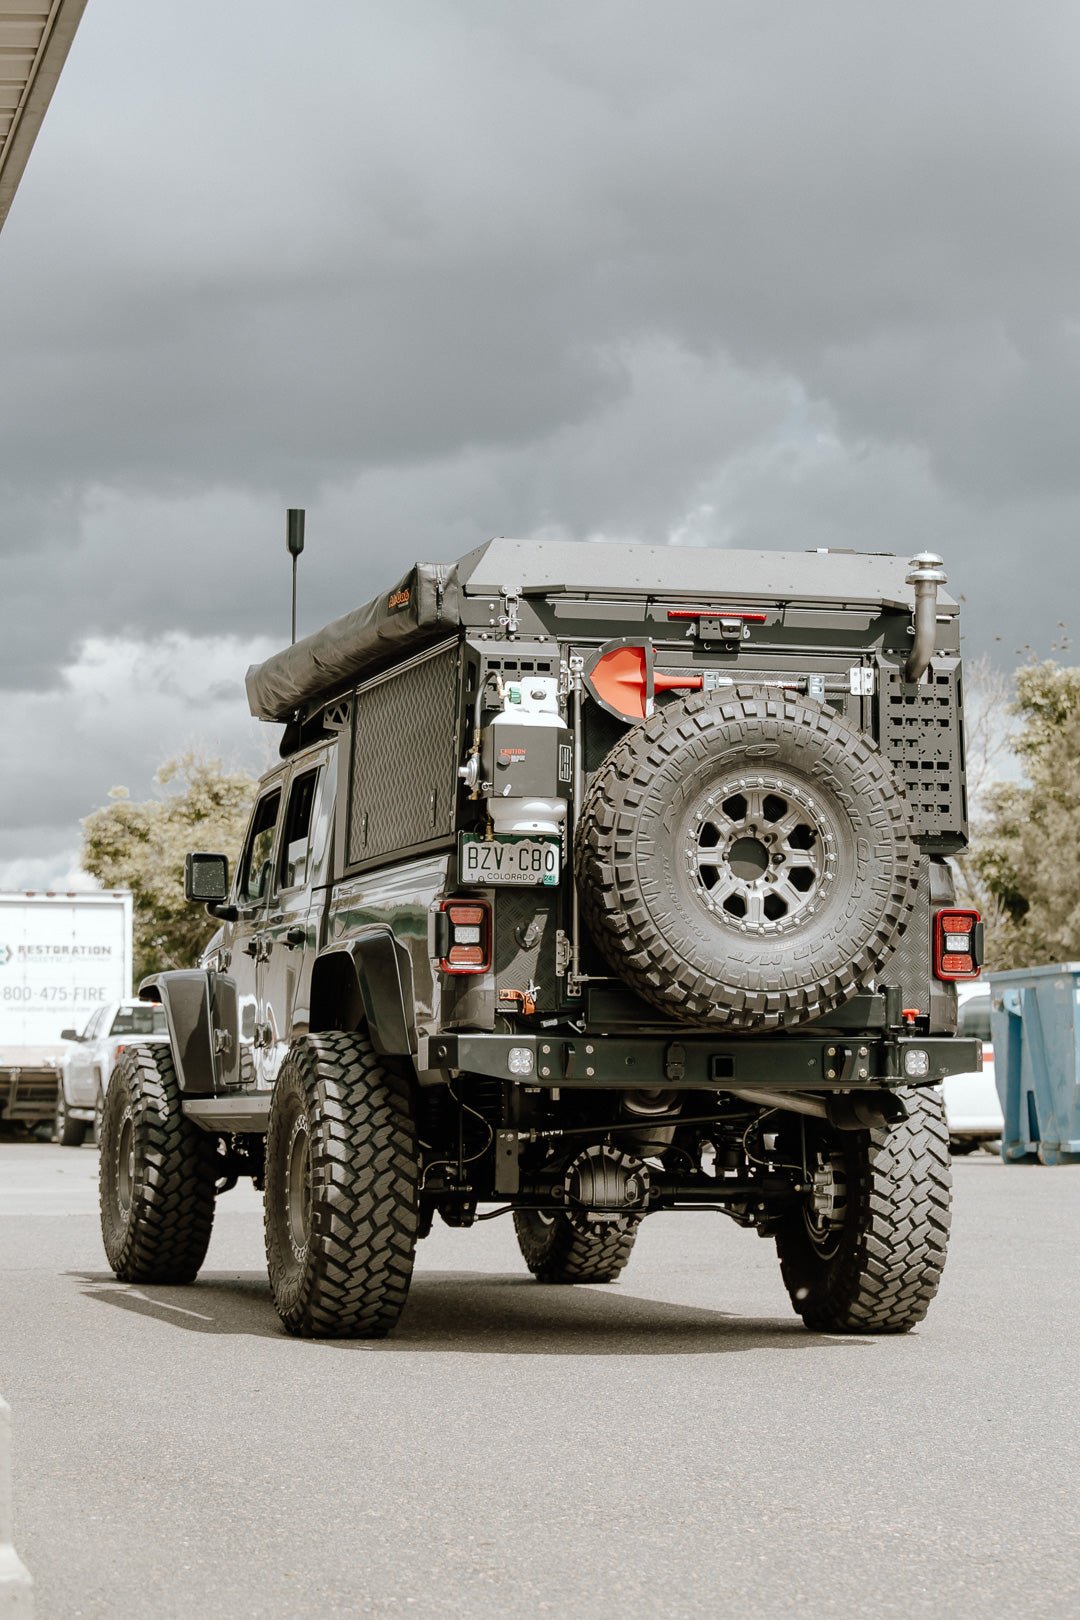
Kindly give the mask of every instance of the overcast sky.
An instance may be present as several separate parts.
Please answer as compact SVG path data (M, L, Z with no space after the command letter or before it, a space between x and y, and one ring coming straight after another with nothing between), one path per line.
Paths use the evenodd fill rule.
M0 531L5 767L0 776L0 887L67 883L77 866L80 820L119 782L143 797L162 758L194 745L261 767L272 744L246 716L242 671L288 637L284 508L306 506L308 546L301 563L300 633L384 588L415 558L450 559L495 533L698 545L940 550L967 610L967 646L1010 664L1025 643L1048 655L1058 620L1075 621L1080 523L1080 10L1074 1L872 0L325 0L91 0L0 241Z

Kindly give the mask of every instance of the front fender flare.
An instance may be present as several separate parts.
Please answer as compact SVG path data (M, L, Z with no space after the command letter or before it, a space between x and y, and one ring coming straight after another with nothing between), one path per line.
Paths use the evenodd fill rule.
M189 1097L211 1097L223 1090L236 1089L240 1083L239 1040L239 1002L235 981L213 970L196 969L165 971L142 980L138 992L140 1000L160 1003L164 1008L172 1053L182 1094Z

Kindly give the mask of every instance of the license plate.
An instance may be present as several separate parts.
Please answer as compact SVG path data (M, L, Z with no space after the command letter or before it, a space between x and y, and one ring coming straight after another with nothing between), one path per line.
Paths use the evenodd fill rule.
M460 882L481 886L504 885L535 885L554 886L558 884L560 865L560 844L550 839L499 835L492 839L485 839L469 834L461 834L459 848L459 878Z

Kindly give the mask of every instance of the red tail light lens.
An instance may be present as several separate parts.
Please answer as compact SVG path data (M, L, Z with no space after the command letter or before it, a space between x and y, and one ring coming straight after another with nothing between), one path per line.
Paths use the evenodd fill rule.
M951 982L978 979L981 970L983 947L983 929L980 915L975 909L951 908L937 912L934 919L933 942L933 966L935 975L940 981Z
M439 970L448 974L478 974L488 970L491 963L491 908L487 902L447 900L441 904L438 919Z

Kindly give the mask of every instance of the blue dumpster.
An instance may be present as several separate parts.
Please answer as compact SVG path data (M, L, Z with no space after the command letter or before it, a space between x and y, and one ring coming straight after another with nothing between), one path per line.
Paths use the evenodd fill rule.
M1004 1117L1002 1157L1010 1162L1035 1157L1042 1164L1080 1163L1080 963L1073 963L989 974L995 1077Z

